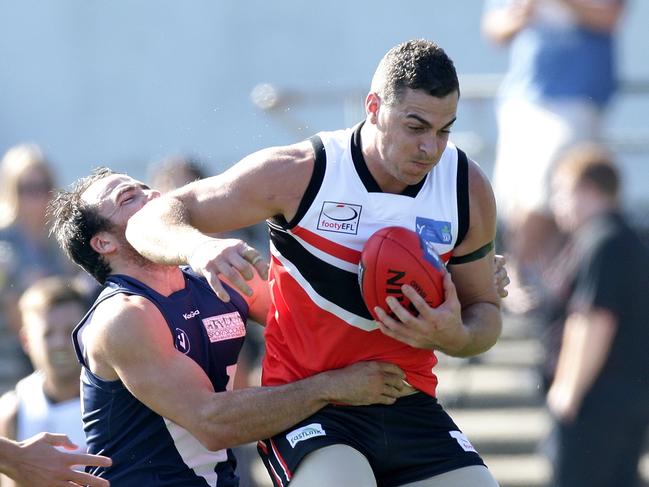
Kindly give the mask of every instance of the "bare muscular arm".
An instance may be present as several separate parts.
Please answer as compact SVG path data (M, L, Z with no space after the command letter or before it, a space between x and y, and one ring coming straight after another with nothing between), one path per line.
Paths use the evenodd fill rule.
M172 336L161 314L153 304L141 297L116 296L97 307L92 323L83 332L91 370L102 378L109 380L120 379L134 396L155 412L185 428L208 449L216 450L241 444L271 436L289 427L312 414L331 401L355 405L373 403L392 404L399 395L405 394L402 371L394 365L371 362L358 363L347 368L327 372L283 386L244 389L215 393L208 378L195 361L174 349ZM178 394L178 389L169 384L182 384L182 394Z
M462 320L469 332L469 341L459 352L460 356L469 356L484 352L493 346L500 335L502 323L500 309L500 298L498 288L493 284L494 266L494 250L491 250L487 255L471 262L448 266L462 307ZM464 240L453 252L454 257L460 257L468 254L495 240L496 234L496 207L493 192L487 177L474 161L469 161L470 227Z
M248 283L248 284L252 291L251 295L242 294L242 296L248 305L248 313L249 317L261 326L265 326L271 300L269 283L258 274L254 274ZM225 279L221 278L231 285L234 285Z
M222 174L192 183L149 203L129 220L126 232L127 239L141 253L152 261L167 264L189 263L196 270L203 273L222 299L227 297L216 277L221 273L236 287L248 295L251 291L244 281L252 278L253 271L249 264L254 262L257 272L265 278L267 265L258 259L259 254L240 240L224 240L211 238L205 234L227 231L247 226L276 215L283 215L288 221L294 215L312 174L314 154L310 142L303 142L292 146L269 148L248 156Z
M463 357L472 356L486 351L496 343L501 331L500 300L498 286L494 282L494 252L492 249L488 254L471 262L449 266L449 273L444 280L445 300L438 308L430 308L412 287L405 285L403 291L416 307L420 314L416 318L404 308L393 298L388 298L387 304L398 317L399 321L393 319L379 307L375 309L380 318L379 326L384 333L417 348L436 349L453 356ZM494 240L496 228L496 208L492 189L485 175L475 163L469 162L470 226L463 242L454 249L453 256L459 257L468 255Z

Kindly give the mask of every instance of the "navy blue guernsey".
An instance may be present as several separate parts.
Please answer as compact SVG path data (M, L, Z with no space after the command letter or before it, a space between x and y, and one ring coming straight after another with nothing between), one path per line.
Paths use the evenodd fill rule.
M227 304L218 299L205 280L184 267L185 288L166 297L133 278L123 275L113 275L108 278L106 286L89 311L73 332L73 340L78 358L83 367L81 375L83 422L89 453L111 456L113 464L110 468L88 467L87 471L109 480L112 487L139 487L188 486L233 487L239 484L235 471L236 461L231 450L209 451L185 429L152 411L132 395L120 381L106 381L92 373L87 366L81 332L85 326L90 326L96 307L102 302L119 293L142 296L154 303L165 318L174 339L175 348L193 359L206 373L217 393L231 388L238 355L243 344L248 310L247 304L238 292L224 284L232 299ZM167 384L182 394L183 384Z

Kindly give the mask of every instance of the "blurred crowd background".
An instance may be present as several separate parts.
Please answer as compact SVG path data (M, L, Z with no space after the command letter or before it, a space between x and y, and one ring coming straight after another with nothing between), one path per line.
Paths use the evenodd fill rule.
M372 1L266 2L158 1L0 0L0 266L0 393L7 393L0 401L0 433L11 438L64 427L73 438L78 430L78 375L71 343L63 339L99 290L62 256L48 235L45 210L52 188L66 186L98 165L122 171L163 191L219 172L255 149L296 142L318 131L351 126L363 118L363 102L374 66L389 47L411 38L424 37L438 42L456 63L462 92L452 139L493 176L498 144L498 100L502 98L503 76L511 68L508 48L489 39L484 30L485 5L505 2ZM551 425L544 400L547 363L558 355L561 344L545 340L550 319L545 312L547 282L519 271L516 255L511 262L512 289L506 305L505 344L486 359L440 361L441 373L452 384L439 389L453 408L464 409L467 435L472 438L472 417L507 431L507 418L530 434L523 446L511 438L493 438L486 433L485 448L501 445L492 453L502 486L549 486L552 457ZM649 34L649 1L628 0L612 34L617 85L601 114L602 129L595 140L610 153L620 179L620 208L645 245L649 240ZM240 385L253 384L263 338L255 327L244 354ZM243 485L264 485L254 471L254 452L241 449ZM267 253L265 228L255 227L236 234ZM511 383L511 390L531 386L530 398L501 398L499 381ZM479 380L486 373L492 391L456 383ZM497 375L507 367L527 367L530 375ZM563 241L559 238L551 242L550 262ZM509 253L513 247L502 237L499 251ZM523 159L518 178L536 178L526 171ZM553 134L529 128L540 140ZM640 467L649 480L649 456ZM639 327L649 328L649 309ZM550 191L549 180L539 179L538 184ZM502 219L502 236L509 222ZM553 5L561 0L538 0ZM518 420L510 413L523 411Z

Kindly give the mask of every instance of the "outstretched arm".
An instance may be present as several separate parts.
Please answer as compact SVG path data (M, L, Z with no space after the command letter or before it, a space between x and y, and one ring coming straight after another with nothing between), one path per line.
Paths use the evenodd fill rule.
M92 372L107 380L120 379L132 394L153 411L186 429L209 450L223 449L274 435L312 414L330 402L357 405L375 403L392 404L396 399L407 392L402 371L394 365L374 362L361 362L344 369L329 371L289 384L273 387L250 388L224 392L215 392L205 372L190 358L176 350L168 327L156 306L141 297L115 296L98 307L91 325L85 329L83 337ZM168 383L183 384L183 394L178 394Z
M239 240L224 240L212 238L206 234L228 231L251 225L276 215L283 215L288 221L295 213L313 171L313 150L309 141L291 146L265 149L247 157L222 174L192 183L150 202L129 220L126 232L127 239L142 255L155 262L166 264L189 264L198 272L204 274L221 299L229 299L216 277L221 273L236 287L248 295L252 292L245 282L253 277L253 264L260 275L266 277L266 266L258 252Z
M93 487L109 487L109 482L86 473L73 470L73 466L99 466L106 467L111 465L111 460L106 457L87 454L80 454L61 451L56 448L61 446L70 449L78 448L65 435L47 433L43 433L21 442L16 442L0 437L0 471L22 485L29 486L56 487L75 484Z

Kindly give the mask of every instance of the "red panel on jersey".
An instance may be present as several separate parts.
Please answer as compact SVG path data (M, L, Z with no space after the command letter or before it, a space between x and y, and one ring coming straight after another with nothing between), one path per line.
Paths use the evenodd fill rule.
M324 310L315 304L309 295L274 256L271 260L270 281L272 302L265 333L266 349L263 365L262 384L271 386L291 382L324 371L339 368L360 361L376 360L394 363L403 369L407 376L406 380L414 387L434 397L438 380L432 370L438 361L433 352L411 347L385 335L380 330L366 331L349 324L331 312Z
M316 234L302 227L297 226L291 230L293 234L311 245L337 258L351 263L357 265L360 260L361 252L344 246Z

